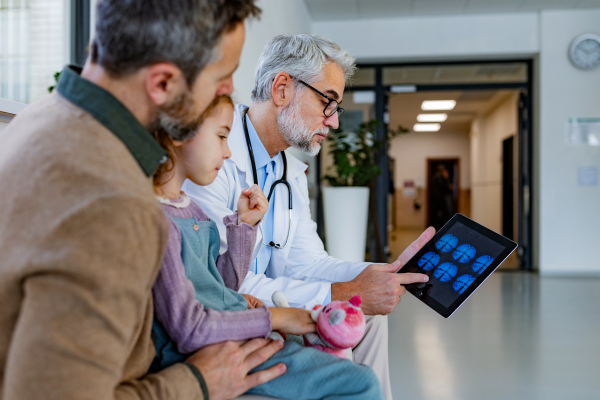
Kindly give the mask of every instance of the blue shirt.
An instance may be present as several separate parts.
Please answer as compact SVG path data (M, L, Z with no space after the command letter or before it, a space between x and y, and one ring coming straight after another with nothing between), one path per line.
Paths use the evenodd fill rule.
M251 122L247 114L246 119L250 141L252 146L256 168L258 181L258 185L267 197L270 186L266 189L265 186L267 175L267 168L271 169L276 172L276 160L277 156L271 158L264 146ZM272 247L261 244L261 248L251 268L257 274L263 274L265 273L271 258ZM275 194L273 194L267 212L264 216L261 225L263 236L263 241L269 243L273 238L274 207L272 205L274 200Z
M267 168L272 168L272 171L277 171L276 166L276 161L277 155L271 158L258 135L250 120L249 116L246 114L246 119L250 141L253 151L257 174L258 185L267 197L271 185L265 187L267 175ZM261 247L257 257L250 268L255 274L265 274L268 267L273 249L271 246L265 246L261 241ZM273 204L275 195L274 191L267 212L264 216L261 225L263 236L262 242L269 243L273 238L274 208ZM324 305L331 303L331 289L330 289L323 304ZM281 177L276 176L274 181Z

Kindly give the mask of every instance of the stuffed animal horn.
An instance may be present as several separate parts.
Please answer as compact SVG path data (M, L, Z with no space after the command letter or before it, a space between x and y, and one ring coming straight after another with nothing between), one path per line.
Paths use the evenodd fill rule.
M346 358L346 349L353 347L361 340L364 335L365 329L365 316L360 308L361 300L360 296L354 296L348 302L340 301L334 301L325 306L319 305L314 307L311 313L312 318L317 324L317 334L312 333L304 335L305 346L314 348L337 356L342 358ZM273 303L278 307L289 307L287 300L282 292L276 291L272 296Z

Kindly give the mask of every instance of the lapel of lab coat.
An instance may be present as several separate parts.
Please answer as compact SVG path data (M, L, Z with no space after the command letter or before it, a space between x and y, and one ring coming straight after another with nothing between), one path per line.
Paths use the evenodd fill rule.
M301 174L306 170L307 166L288 153L286 153L288 167L287 180L290 185L292 193L292 217L288 245L283 249L273 249L271 258L267 272L267 276L274 277L283 276L284 268L293 240L296 227L306 202L301 190L300 181ZM236 188L234 202L236 204L242 189L249 187L254 184L253 173L242 121L243 111L247 106L239 104L235 107L234 119L228 141L232 155L230 159L236 167L238 171L239 184L246 186ZM290 222L287 189L284 184L278 184L274 191L274 201L269 205L275 207L274 212L274 227L273 231L275 242L284 245L287 233L287 229ZM276 177L281 178L283 171L283 160L279 154L276 164ZM254 254L255 258L263 241L262 229L257 231L257 239Z

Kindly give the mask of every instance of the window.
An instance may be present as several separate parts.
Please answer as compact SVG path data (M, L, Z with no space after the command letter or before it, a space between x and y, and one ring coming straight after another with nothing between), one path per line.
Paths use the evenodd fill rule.
M48 94L48 87L54 84L54 74L62 69L68 61L68 37L69 33L68 0L0 0L0 97L11 100L24 103L30 103L40 99Z

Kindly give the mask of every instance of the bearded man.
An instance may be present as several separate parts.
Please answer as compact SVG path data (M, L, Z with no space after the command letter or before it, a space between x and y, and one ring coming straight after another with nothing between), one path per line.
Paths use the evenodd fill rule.
M153 309L151 289L160 267L167 240L168 222L156 200L150 177L168 157L149 131L162 126L174 140L187 140L195 135L203 112L216 96L233 92L232 75L238 65L245 35L244 20L260 13L253 0L100 0L97 7L95 37L85 68L67 68L63 71L56 92L21 112L3 132L0 150L0 222L0 255L0 400L57 399L135 399L188 400L232 398L285 372L282 364L265 371L247 374L283 346L263 339L210 345L191 355L186 363L178 363L156 374L147 374L155 354L151 336Z
M250 107L238 104L228 142L233 155L224 164L213 184L201 187L187 181L182 189L195 199L218 225L221 237L221 252L227 248L225 227L219 222L232 213L241 191L256 182L267 195L273 188L268 211L261 224L255 249L255 259L241 288L240 293L250 294L271 305L271 294L278 289L285 294L291 306L311 309L318 304L326 304L333 300L346 300L355 295L361 295L363 312L368 315L366 336L352 351L353 361L371 366L378 376L387 399L391 399L388 364L386 315L393 311L406 291L402 284L428 281L427 276L420 274L395 274L403 264L433 237L434 231L431 227L392 264L386 265L344 262L329 256L316 232L316 224L311 220L305 164L283 151L291 146L311 155L316 155L330 130L338 127L344 88L356 69L354 59L332 41L315 35L300 34L289 36L277 36L267 44L258 62ZM284 177L288 184L274 184Z

